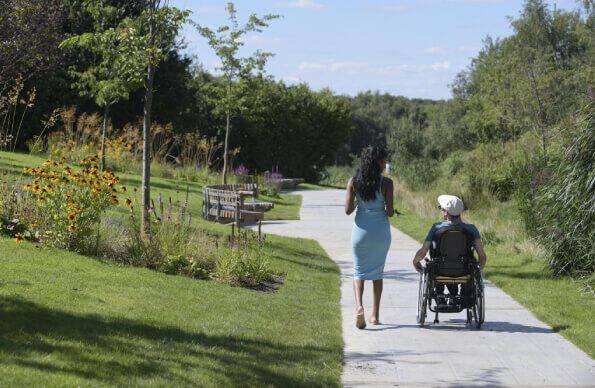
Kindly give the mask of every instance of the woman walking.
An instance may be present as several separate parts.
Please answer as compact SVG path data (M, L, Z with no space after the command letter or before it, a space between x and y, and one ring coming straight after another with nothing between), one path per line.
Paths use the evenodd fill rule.
M371 146L364 149L355 177L351 178L348 183L345 207L345 211L348 216L357 208L352 230L352 248L354 264L354 277L353 281L356 303L356 326L360 329L364 329L366 324L362 302L365 280L373 280L373 306L369 321L373 324L379 324L379 309L383 283L383 274L386 258L391 242L390 226L388 218L394 215L393 198L393 183L391 179L382 176L382 172L386 162L386 152L384 148L376 146Z

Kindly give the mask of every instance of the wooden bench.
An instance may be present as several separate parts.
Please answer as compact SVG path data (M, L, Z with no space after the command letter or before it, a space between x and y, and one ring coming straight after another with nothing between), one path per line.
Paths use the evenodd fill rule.
M238 228L247 223L256 223L264 219L264 212L272 209L273 204L264 202L245 202L245 198L257 196L257 186L249 187L253 184L244 184L240 185L223 185L207 186L203 188L203 219L224 223L235 223Z

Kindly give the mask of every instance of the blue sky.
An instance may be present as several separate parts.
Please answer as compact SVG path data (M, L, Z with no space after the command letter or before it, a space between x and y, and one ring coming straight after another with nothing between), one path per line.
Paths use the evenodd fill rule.
M282 18L271 21L271 26L262 33L247 35L243 52L248 53L258 49L275 53L267 65L267 73L288 83L306 82L315 90L327 87L339 94L356 95L359 91L373 90L411 97L441 99L450 97L449 84L458 72L465 68L479 51L486 36L504 37L512 33L507 16L517 16L523 4L520 0L250 0L235 0L240 22L244 22L250 13L261 15L268 13L280 14ZM192 10L191 19L203 25L215 28L226 23L225 1L207 0L171 0L170 5ZM204 38L200 37L194 28L188 25L183 32L188 52L209 71L216 72L218 61ZM572 9L576 7L576 0L556 0L557 8Z

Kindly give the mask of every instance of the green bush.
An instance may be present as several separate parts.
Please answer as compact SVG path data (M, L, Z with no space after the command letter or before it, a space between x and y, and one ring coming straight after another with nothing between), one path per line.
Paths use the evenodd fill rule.
M221 282L233 285L241 285L249 287L256 287L269 279L271 274L268 262L261 248L255 248L244 247L225 250L219 258L213 276L217 280Z
M595 138L594 117L592 113L588 117L565 130L568 140L562 154L548 165L554 173L534 191L531 207L532 212L535 216L532 221L536 224L530 228L538 239L546 248L549 253L549 266L556 273L592 275L595 269Z
M349 179L355 175L356 167L346 166L328 166L321 172L319 178L318 183L321 185L334 187L345 188Z
M23 188L23 197L33 203L44 216L37 227L41 235L40 239L50 245L80 252L89 252L96 244L97 237L96 232L102 216L109 208L119 204L119 199L115 193L126 190L125 186L120 186L120 179L109 171L100 171L96 164L96 157L80 160L81 169L65 166L63 162L48 161L44 162L42 167L28 167L24 169L25 173L30 176L31 182L26 184Z
M161 265L161 271L167 274L182 274L186 273L190 263L186 257L179 255L173 255L171 256L166 256Z
M464 153L460 151L455 151L450 154L446 157L442 163L443 174L447 176L452 176L456 175L460 171L465 169L465 160Z
M395 173L412 189L416 191L424 189L430 186L437 178L439 174L438 162L433 159L416 159L404 166L395 166Z

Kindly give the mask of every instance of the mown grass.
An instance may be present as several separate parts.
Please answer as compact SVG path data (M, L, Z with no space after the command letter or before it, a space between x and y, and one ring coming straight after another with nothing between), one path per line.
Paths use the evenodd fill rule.
M285 274L284 284L275 292L260 292L215 282L168 275L148 269L128 267L28 242L18 246L10 239L0 237L0 385L15 386L47 385L54 386L156 385L161 386L340 386L342 343L339 301L339 270L316 242L270 236L270 267L273 272ZM184 191L188 185L191 211L196 214L194 225L218 236L229 232L226 226L199 220L201 185L154 178L154 197L160 190L165 198L172 196L173 201L183 201ZM0 153L0 169L18 171L25 165L38 164L41 159L25 155ZM276 207L278 217L287 216L292 208L299 208L298 199L283 195ZM124 175L123 179L131 188L141 182L138 176Z
M595 309L595 298L587 282L566 277L555 277L548 270L543 259L543 252L539 246L530 241L522 231L522 225L514 205L511 201L504 203L493 201L491 205L472 209L464 214L464 219L477 225L484 237L488 259L485 272L487 278L535 314L535 316L546 323L591 356L595 358L595 335L592 320ZM391 223L405 233L420 241L424 239L432 223L441 221L440 216L434 205L436 192L411 192L399 185L396 194L396 206L403 209L404 215L392 218Z

